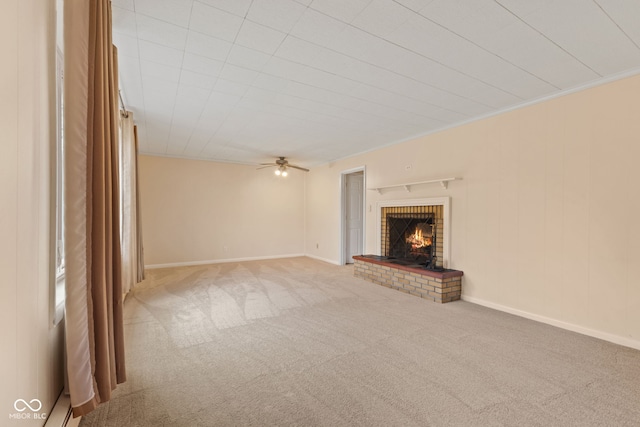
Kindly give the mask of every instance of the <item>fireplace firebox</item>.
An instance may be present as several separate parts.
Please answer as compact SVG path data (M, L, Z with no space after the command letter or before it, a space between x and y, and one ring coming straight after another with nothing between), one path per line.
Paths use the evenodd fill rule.
M388 254L386 256L411 260L417 263L429 263L435 255L434 247L435 235L434 219L433 214L424 213L426 214L396 214L387 216L387 225L389 244Z
M442 241L443 231L443 217L442 206L404 206L400 207L382 207L381 236L381 256L404 260L412 264L421 264L432 269L442 268L443 245Z

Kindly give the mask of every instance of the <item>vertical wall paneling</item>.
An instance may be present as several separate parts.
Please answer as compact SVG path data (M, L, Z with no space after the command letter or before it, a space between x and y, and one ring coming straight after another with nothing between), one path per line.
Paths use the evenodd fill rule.
M313 195L307 206L306 242L322 239L329 244L324 249L307 246L306 251L327 259L337 259L334 248L339 229L335 226L338 196L333 189L339 176L336 171L363 164L367 167L369 188L449 176L464 178L450 183L448 190L435 186L416 188L411 191L367 192L367 206L374 206L378 201L451 196L451 267L464 271L462 298L640 348L640 283L636 271L640 245L639 209L640 177L637 162L640 157L640 76L636 75L406 142L313 168L307 182L307 194ZM372 221L368 221L366 253L376 253L377 243ZM406 178L405 165L410 162L421 167L413 167L411 179Z

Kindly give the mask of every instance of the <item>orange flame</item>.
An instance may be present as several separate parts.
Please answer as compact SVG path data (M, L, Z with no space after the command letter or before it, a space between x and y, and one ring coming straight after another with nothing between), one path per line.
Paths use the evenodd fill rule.
M419 249L427 246L431 246L432 240L430 236L424 236L421 229L417 227L414 233L407 237L406 242L411 244L412 249Z

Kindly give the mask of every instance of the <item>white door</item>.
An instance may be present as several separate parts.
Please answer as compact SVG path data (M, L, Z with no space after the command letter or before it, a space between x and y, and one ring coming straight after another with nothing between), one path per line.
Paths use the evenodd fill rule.
M355 173L346 175L346 256L346 263L354 263L353 255L363 255L363 244L364 222L363 218L364 176L362 172Z

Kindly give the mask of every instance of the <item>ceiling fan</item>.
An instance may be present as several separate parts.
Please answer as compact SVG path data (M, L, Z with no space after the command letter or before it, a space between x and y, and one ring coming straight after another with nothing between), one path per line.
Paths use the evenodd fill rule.
M307 172L310 170L296 165L289 164L285 157L280 157L273 163L260 163L261 167L256 169L261 169L269 167L277 167L275 173L276 175L285 177L288 175L287 168L292 168L301 170Z

